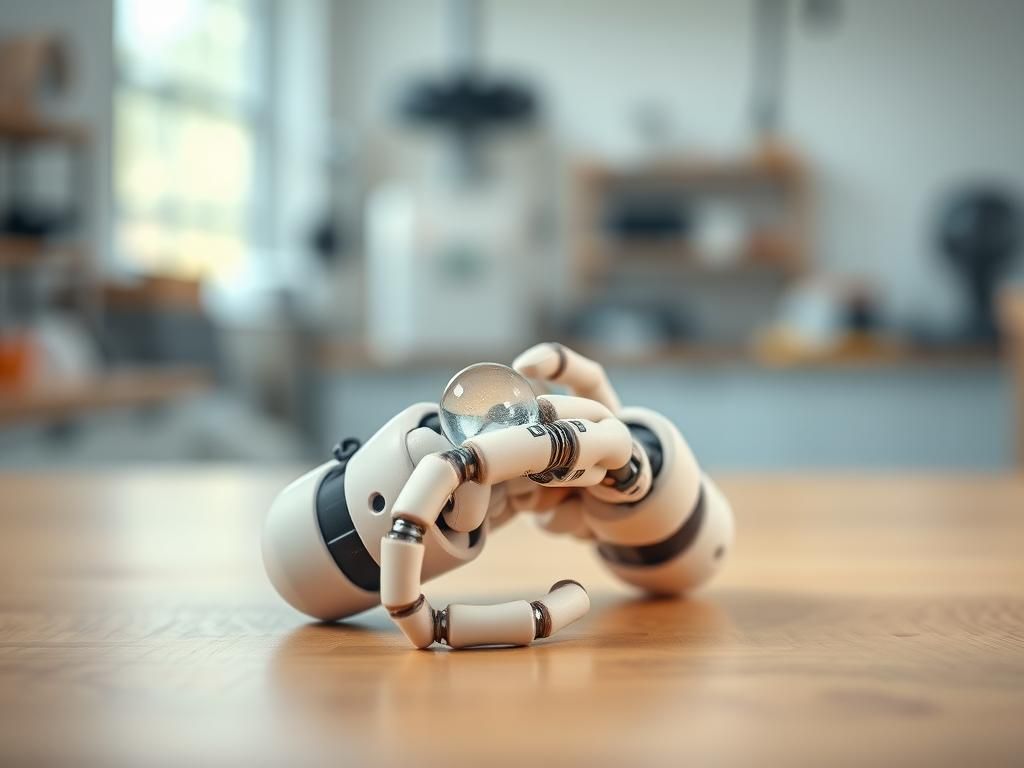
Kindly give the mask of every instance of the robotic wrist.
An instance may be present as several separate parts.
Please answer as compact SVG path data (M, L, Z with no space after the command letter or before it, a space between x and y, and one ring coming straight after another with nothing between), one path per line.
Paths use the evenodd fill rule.
M648 591L661 594L677 594L688 591L705 582L717 571L732 543L733 529L731 508L712 481L702 473L689 447L673 424L656 412L641 408L626 408L619 414L647 458L651 476L650 488L639 501L622 504L610 504L592 490L583 496L584 520L598 543L598 552L605 564L619 577Z

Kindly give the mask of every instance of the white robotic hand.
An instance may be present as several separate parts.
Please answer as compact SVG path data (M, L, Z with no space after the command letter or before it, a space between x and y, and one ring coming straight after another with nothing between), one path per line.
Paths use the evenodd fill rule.
M597 539L600 554L617 575L654 593L678 593L699 584L715 571L731 541L732 525L728 504L701 473L679 434L666 419L644 409L622 409L600 366L558 345L538 345L516 360L516 368L534 379L568 385L579 396L547 395L540 397L538 420L475 436L455 447L442 435L436 405L418 404L397 415L364 445L336 451L336 457L289 485L276 499L266 520L263 557L272 582L288 603L308 614L326 620L343 618L382 603L411 642L420 649L438 641L454 647L499 644L522 645L547 636L582 616L590 606L585 590L574 581L558 582L544 598L492 606L453 605L435 612L420 591L420 583L477 557L489 533L518 511L536 511L549 530Z
M393 619L416 647L425 648L437 640L454 648L496 644L524 645L549 635L579 618L589 609L589 598L578 582L558 582L547 597L531 602L523 600L495 606L456 605L435 612L420 590L425 533L432 528L450 498L468 483L490 486L525 476L538 483L560 487L598 487L611 473L612 483L602 486L601 497L610 500L640 499L650 487L650 472L645 458L639 455L628 428L598 402L570 396L543 396L540 400L540 422L507 427L470 438L457 447L426 456L418 464L391 509L392 528L381 544L381 600Z

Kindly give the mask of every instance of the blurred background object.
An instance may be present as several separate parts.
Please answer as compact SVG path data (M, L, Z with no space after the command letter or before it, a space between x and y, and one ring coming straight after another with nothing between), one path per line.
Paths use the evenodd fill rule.
M534 300L537 273L546 266L542 256L547 244L537 235L535 224L544 211L544 188L555 180L544 175L542 132L536 128L538 106L530 87L511 79L500 79L484 72L482 3L477 0L452 0L445 12L451 63L442 77L413 82L403 94L397 116L399 124L390 151L405 158L390 167L369 194L367 217L367 337L370 353L383 362L398 360L415 352L441 354L499 346L502 350L528 346L537 309Z
M998 333L995 320L994 298L998 282L1010 268L1019 249L1021 233L1021 216L1019 208L1012 195L1000 189L980 188L960 191L950 202L944 212L940 225L939 239L942 252L963 284L967 308L963 334L968 340L985 342L995 340Z
M506 361L537 340L556 338L606 362L626 400L658 408L677 421L711 468L1001 468L1014 463L1013 412L1020 346L1012 286L1020 283L1024 179L1023 4L1004 0L856 3L849 0L520 0L429 0L412 4L385 0L0 0L0 465L103 464L128 461L310 461L344 435L366 436L407 403L437 399L450 374L472 361Z
M1024 470L1024 287L1018 285L1005 288L1000 297L999 311L1008 344L1013 383L1016 427L1016 460L1018 469Z

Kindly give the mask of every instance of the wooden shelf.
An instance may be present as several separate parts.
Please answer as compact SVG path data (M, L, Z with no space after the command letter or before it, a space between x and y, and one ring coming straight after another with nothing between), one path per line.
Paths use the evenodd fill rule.
M792 276L798 272L794 264L795 258L784 252L768 254L748 248L718 263L702 254L698 249L684 241L623 241L611 239L603 240L594 238L580 246L583 266L579 275L586 280L605 280L612 273L628 271L632 274L665 277L669 278L699 274L715 275L762 274Z
M169 368L119 370L78 379L54 381L42 381L20 386L14 389L0 389L0 426L32 422L61 421L105 409L154 405L209 390L212 386L212 376L203 368Z
M77 263L82 261L86 251L84 247L75 244L55 242L40 238L0 235L0 268L24 268L59 262Z
M662 270L727 274L773 271L787 278L797 277L808 269L810 256L812 207L810 175L802 162L792 153L777 152L726 159L699 157L666 158L656 163L629 166L609 165L587 158L574 166L569 238L574 275L594 291L610 281L610 273L634 268L640 271ZM688 199L722 195L741 212L749 210L750 202L745 190L769 187L776 202L769 220L752 220L736 260L719 266L702 257L689 242L653 242L621 240L606 232L604 221L610 202L633 191L655 191L662 195L680 193ZM585 290L582 299L590 298Z
M73 144L81 144L88 140L89 132L83 125L57 123L30 116L0 113L0 140L5 140L23 142L55 142Z
M690 158L671 159L656 163L614 167L592 160L585 160L579 163L578 171L583 183L613 186L655 185L662 186L762 184L767 183L798 183L804 180L804 168L794 160L766 160L755 157L722 159L696 157Z

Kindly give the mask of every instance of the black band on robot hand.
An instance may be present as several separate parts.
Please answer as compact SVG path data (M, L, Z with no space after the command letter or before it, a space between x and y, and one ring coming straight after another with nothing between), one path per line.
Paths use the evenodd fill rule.
M547 466L542 471L528 475L531 480L540 484L544 484L557 480L564 480L569 471L573 469L579 457L580 447L578 437L566 421L553 421L529 427L531 431L535 429L542 431L536 433L537 436L548 435L551 445L551 450ZM576 428L583 430L582 425ZM577 425L582 424L577 421Z
M661 541L646 545L632 546L604 543L598 544L598 551L602 558L613 564L638 567L658 565L670 561L688 550L696 539L703 525L705 514L705 492L702 484L694 509L678 529Z
M551 374L550 379L553 381L557 381L565 371L567 364L567 354L563 345L557 342L549 342L549 346L551 346L558 356L558 364L556 370Z
M649 428L641 424L627 422L626 425L634 439L643 449L647 455L651 467L652 477L656 480L660 474L664 460L662 444L654 432Z
M470 480L477 480L480 476L480 457L471 447L461 446L444 452L440 456L450 463L457 474L460 484Z
M378 592L380 588L380 567L366 548L354 525L345 494L345 480L346 464L334 468L323 477L316 493L315 502L317 519L323 541L337 566L351 583L368 592Z

